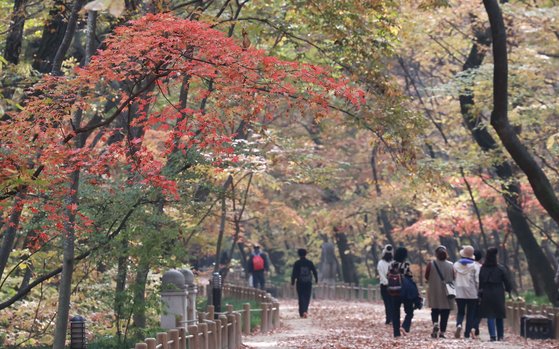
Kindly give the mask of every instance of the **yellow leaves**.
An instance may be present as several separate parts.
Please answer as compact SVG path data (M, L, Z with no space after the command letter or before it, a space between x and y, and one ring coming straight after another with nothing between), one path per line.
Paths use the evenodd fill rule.
M111 15L118 17L121 15L125 8L125 4L124 0L96 0L90 2L84 6L84 10L89 11L103 11L108 10Z

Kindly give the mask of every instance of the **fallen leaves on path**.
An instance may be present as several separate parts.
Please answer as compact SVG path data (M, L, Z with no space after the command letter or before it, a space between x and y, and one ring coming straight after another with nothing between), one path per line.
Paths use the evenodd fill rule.
M286 329L287 333L277 344L277 348L332 349L361 349L365 348L386 349L408 348L429 349L456 349L487 348L496 349L501 348L514 349L518 348L559 349L559 340L528 340L510 333L506 333L505 342L489 342L485 340L460 339L448 338L453 336L455 313L451 315L446 335L448 339L431 339L430 334L432 329L428 309L416 311L410 334L394 339L392 332L392 326L384 324L384 310L381 304L357 303L314 300L311 305L310 318L303 320L308 333L301 334L300 328L290 337L288 333L297 329ZM285 322L288 327L296 321L296 326L300 327L304 324L292 314L285 315ZM482 325L481 330L487 332L486 326Z

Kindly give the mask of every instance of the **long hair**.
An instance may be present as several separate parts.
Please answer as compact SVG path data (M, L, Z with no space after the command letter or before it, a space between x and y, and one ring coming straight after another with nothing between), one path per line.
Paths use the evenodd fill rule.
M484 263L482 264L485 266L497 266L497 259L498 249L494 247L488 249L486 254Z
M406 248L402 247L398 247L395 251L394 256L394 260L400 263L403 263L406 259L408 255L408 252Z
M387 262L391 262L393 259L392 253L385 253L382 257L382 259L386 261Z

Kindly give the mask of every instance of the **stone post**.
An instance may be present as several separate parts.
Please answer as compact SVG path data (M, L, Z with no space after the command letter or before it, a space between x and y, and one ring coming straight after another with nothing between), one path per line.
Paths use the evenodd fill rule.
M177 328L177 322L187 320L187 300L188 294L185 288L185 280L183 274L177 270L171 269L164 274L162 278L162 283L161 300L163 308L160 324L161 328L168 329L172 329Z
M198 289L195 284L195 280L194 275L191 270L185 269L180 270L184 277L185 281L185 286L188 293L186 318L185 319L192 322L197 319L196 304L196 298L198 293Z

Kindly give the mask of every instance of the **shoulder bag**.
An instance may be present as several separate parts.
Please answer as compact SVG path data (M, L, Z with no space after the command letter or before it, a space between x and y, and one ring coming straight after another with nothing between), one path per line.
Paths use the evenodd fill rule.
M441 272L435 261L432 262L436 269L441 281L442 281L445 286L445 288L446 294L449 299L454 299L456 296L456 290L453 281L449 282L445 282L445 281Z

